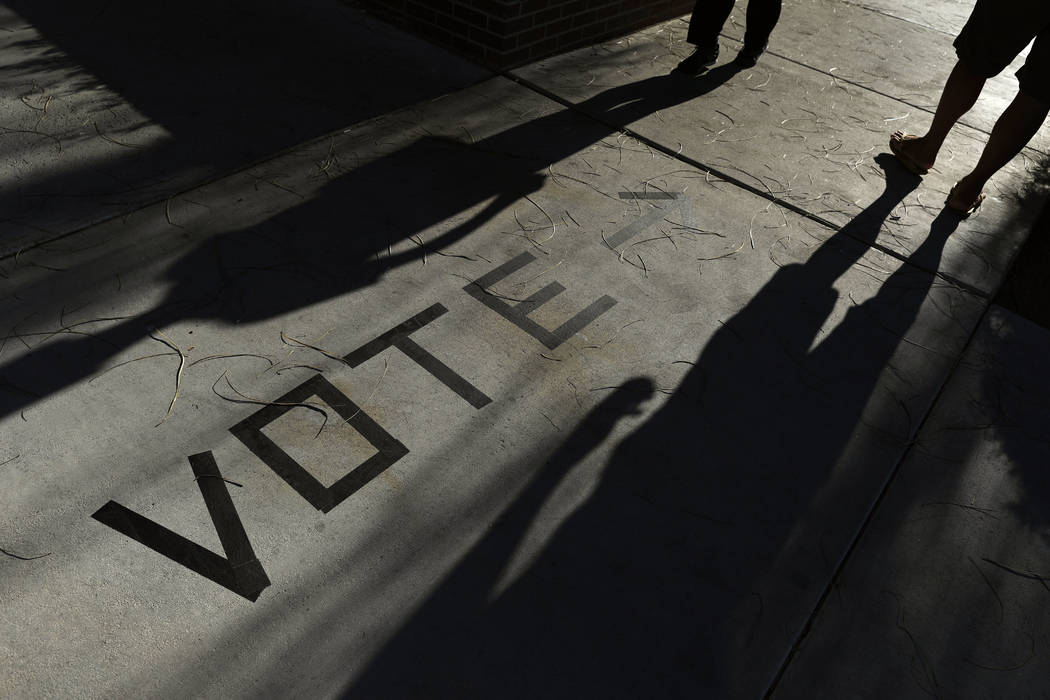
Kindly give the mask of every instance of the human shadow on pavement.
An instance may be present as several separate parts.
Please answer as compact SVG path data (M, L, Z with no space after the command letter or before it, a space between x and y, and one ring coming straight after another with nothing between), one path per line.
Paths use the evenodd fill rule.
M548 166L603 139L617 130L566 108L468 144L445 138L427 137L329 182L315 198L283 212L258 225L213 236L176 262L163 276L171 288L165 299L151 310L84 338L52 340L0 367L0 416L16 411L97 371L108 358L146 336L150 329L189 319L215 319L231 323L260 321L373 285L391 268L416 261L459 240L491 221L497 214L542 187ZM739 71L726 65L694 81L663 75L607 90L585 101L583 108L619 119L625 114L641 116L710 92ZM390 255L392 245L480 205L480 210L418 248Z
M98 0L71 4L54 0L10 0L6 4L37 31L7 46L0 73L27 105L24 115L42 115L37 123L35 145L49 147L57 166L18 178L0 204L0 219L34 219L56 216L56 209L91 220L97 217L98 198L107 203L126 201L129 208L324 134L476 82L489 74L421 41L410 39L336 0L180 0ZM168 135L143 144L136 130L158 124ZM82 141L97 144L83 154L76 145Z
M559 450L535 477L347 690L346 697L761 697L789 649L777 644L786 627L799 630L822 589L802 580L815 572L793 571L778 584L798 593L792 610L756 609L756 589L771 576L783 576L792 530L806 514L853 434L884 368L915 319L936 275L904 264L889 276L873 298L853 306L827 336L820 335L839 294L831 285L860 259L890 213L920 181L883 157L877 159L887 173L886 190L859 215L819 247L804 263L784 265L708 342L677 389L645 423L617 445L592 495L556 529L528 569L497 594L493 588L557 477L570 469ZM935 261L959 220L942 212L914 256ZM860 527L861 509L840 513L842 527Z

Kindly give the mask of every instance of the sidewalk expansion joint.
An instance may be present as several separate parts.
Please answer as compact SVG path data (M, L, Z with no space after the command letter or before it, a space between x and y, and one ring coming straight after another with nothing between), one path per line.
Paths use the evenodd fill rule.
M838 232L842 227L819 215L812 213L797 205L779 198L769 190L757 187L722 170L685 155L652 139L611 121L607 121L587 112L568 100L526 79L507 71L500 75L561 105L628 136L671 158L691 167L707 172L734 186L747 191L821 226L833 232ZM987 300L992 299L988 293L950 274L937 270L925 270L942 280L966 292ZM907 257L878 242L866 241L858 241L871 249L882 253L906 265L916 267Z
M923 29L945 35L954 36L953 32L948 32L917 21L891 14L885 11L875 8L863 3L855 2L851 0L839 0L844 4L887 17L899 21L904 22Z

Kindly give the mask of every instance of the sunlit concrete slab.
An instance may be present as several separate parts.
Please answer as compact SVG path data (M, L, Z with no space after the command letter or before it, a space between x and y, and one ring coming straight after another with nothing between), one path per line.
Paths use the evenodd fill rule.
M334 133L277 158L11 259L3 283L4 338L0 364L3 562L0 685L8 696L318 696L385 697L647 695L758 697L769 687L978 321L986 301L929 272L964 228L948 216L904 229L916 247L906 258L869 247L881 230L895 230L919 183L882 158L866 173L870 203L838 232L647 146L509 80L501 78ZM673 81L653 76L646 89L677 102ZM635 88L602 96L614 104Z
M680 153L703 168L730 178L777 202L838 227L876 199L882 181L872 159L888 150L888 136L893 130L928 121L928 114L917 121L918 109L887 94L835 78L838 72L857 72L871 64L871 59L841 47L838 62L829 67L822 58L817 67L769 54L753 69L741 70L732 64L733 51L727 51L722 63L698 79L670 75L682 83L674 94L660 81L689 50L683 40L686 24L677 20L616 42L585 48L517 70L515 74L603 121L623 126L672 153ZM1036 209L1029 200L1042 196L1026 169L1033 166L1033 155L1020 156L991 181L988 201L979 214L961 225L946 247L940 271L985 294L995 291L1028 230ZM881 234L877 244L906 257L916 251L954 182L975 162L987 135L962 125L953 135L944 159L892 216L901 227ZM775 41L791 47L793 31L803 34L788 16ZM900 21L872 12L872 27ZM745 216L739 224L746 228L750 221ZM951 67L946 54L942 69Z
M951 0L933 3L916 0L842 0L840 5L848 5L888 15L928 29L946 32L954 36L963 28L974 3L962 0Z
M773 697L778 698L846 697L1040 697L1050 670L1045 652L1047 620L1047 465L1050 461L1046 427L1050 418L1050 383L1045 360L1050 352L1050 332L995 306L984 323L929 418L871 524L851 556Z
M488 72L370 18L336 0L300 2L145 2L67 3L33 0L5 3L0 12L0 254L5 255L151 203L326 133L487 78Z
M915 108L906 118L887 123L891 131L899 127L921 134L929 122L929 115L935 108L948 75L957 60L953 42L968 18L974 2L901 2L894 0L855 3L838 0L787 0L770 43L770 52L824 73L840 91L849 91L859 87L880 93ZM1024 63L1027 49L998 76L988 81L977 104L961 119L960 123L988 133L999 115L1016 94L1018 84L1014 74ZM727 50L734 56L744 37L746 4L741 2L723 29ZM1046 153L1050 144L1050 129L1044 129L1030 144L1032 149ZM951 160L953 151L949 142L945 157Z

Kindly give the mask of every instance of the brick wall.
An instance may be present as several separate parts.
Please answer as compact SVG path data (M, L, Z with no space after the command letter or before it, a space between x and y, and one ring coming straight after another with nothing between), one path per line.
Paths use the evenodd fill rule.
M375 14L435 43L495 69L509 68L549 55L621 35L690 12L696 0L356 0L356 4Z

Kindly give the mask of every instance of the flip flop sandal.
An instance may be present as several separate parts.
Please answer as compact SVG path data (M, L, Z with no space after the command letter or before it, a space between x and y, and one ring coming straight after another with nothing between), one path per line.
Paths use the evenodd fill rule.
M952 204L952 200L955 192L955 186L953 186L949 192L946 202L946 207L953 212L965 219L974 214L979 210L986 197L985 193L981 192L969 206L957 206Z
M919 137L898 131L891 135L889 143L890 149L904 167L908 170L920 176L928 173L928 168L921 165L903 150L902 145L905 142L918 139Z

